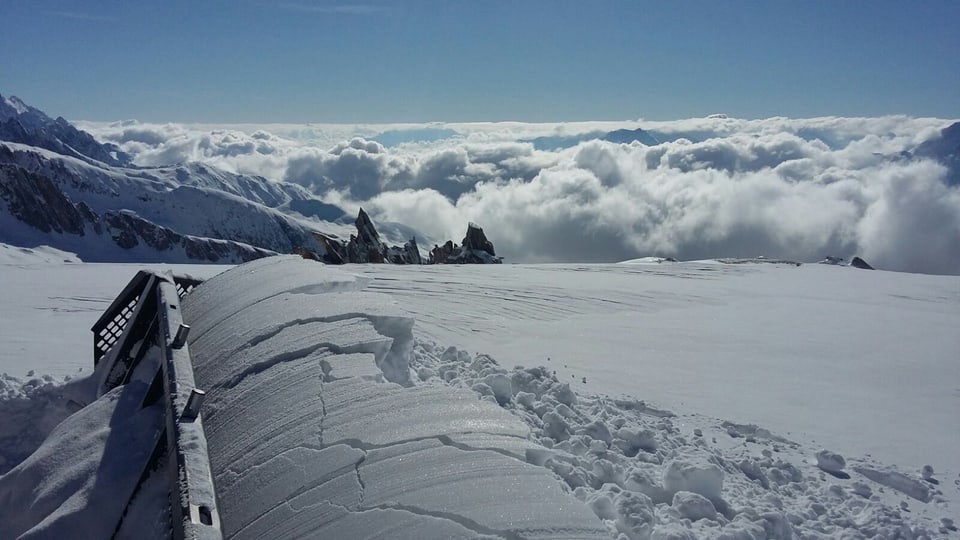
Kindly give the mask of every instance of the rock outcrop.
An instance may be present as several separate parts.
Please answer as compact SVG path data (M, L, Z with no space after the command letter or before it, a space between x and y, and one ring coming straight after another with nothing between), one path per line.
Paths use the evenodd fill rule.
M861 269L874 270L874 268L864 260L856 255L850 262L850 266Z
M330 264L362 263L423 264L422 258L415 238L412 238L402 246L389 246L383 242L368 214L361 208L354 223L358 233L350 236L350 240L345 242L331 235L316 232L312 235L323 247L326 252L322 255L300 253L306 258L316 258Z
M361 208L355 221L355 225L357 229L357 235L351 235L346 250L347 261L354 263L384 263L386 259L386 252L387 248L381 240L372 222L366 212Z
M314 233L314 237L324 248L326 254L320 255L304 250L297 251L306 258L320 260L329 264L363 263L422 264L477 264L502 263L502 258L496 256L494 245L486 237L481 227L473 223L469 225L461 247L449 240L441 246L434 246L430 253L428 260L424 261L415 238L412 238L402 246L389 246L383 242L368 214L361 208L354 223L357 229L357 234L351 234L349 241L344 241L334 236L321 233Z
M434 246L430 253L428 264L498 264L502 262L502 258L496 256L494 246L486 237L481 227L471 222L469 225L461 247L449 240L441 246Z

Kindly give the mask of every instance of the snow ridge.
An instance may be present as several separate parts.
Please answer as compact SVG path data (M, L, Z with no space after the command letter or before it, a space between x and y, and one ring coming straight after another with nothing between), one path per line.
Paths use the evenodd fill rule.
M201 285L183 301L184 319L195 322L196 334L190 344L198 384L208 390L203 415L227 538L294 537L313 535L362 537L354 521L361 516L370 527L392 527L390 537L495 535L504 538L519 538L541 530L546 538L603 538L603 529L587 509L575 501L548 470L528 464L521 456L530 447L525 426L498 407L478 401L472 393L427 385L412 386L408 364L413 347L412 320L382 295L357 291L335 292L329 288L303 289L305 280L341 279L336 271L298 258L286 257L279 261L266 259L235 268ZM261 283L286 283L289 290L308 290L314 294L278 293L272 287L247 288L244 282L255 277ZM399 385L391 382L391 371L404 374ZM534 500L533 508L516 504L517 500ZM505 499L500 494L502 486L515 496ZM264 327L262 320L284 321ZM514 451L486 450L503 446Z

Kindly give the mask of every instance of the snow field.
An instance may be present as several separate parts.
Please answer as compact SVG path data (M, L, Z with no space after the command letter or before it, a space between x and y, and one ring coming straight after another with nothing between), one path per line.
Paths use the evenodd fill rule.
M957 280L950 278L811 266L680 264L444 268L346 267L353 274L280 258L255 262L195 289L191 338L198 383L210 390L202 413L221 497L221 516L237 516L236 538L302 536L318 532L332 537L805 538L957 538L955 501L960 500L953 390ZM0 453L19 473L0 476L0 492L25 499L0 516L38 538L69 523L83 531L87 497L100 485L66 488L63 474L49 480L48 515L26 509L37 466L55 468L56 447L92 420L76 413L27 461L20 462L61 419L87 401L60 378L89 363L87 330L99 311L56 310L82 295L106 305L139 267L20 261L4 265L5 318L22 338L23 357L38 359L33 368L57 377L26 376L28 369L0 378ZM122 529L136 522L153 531L157 482L150 480L135 498ZM58 324L81 326L83 339L74 344L68 331L37 338L38 315L59 314ZM47 369L42 347L55 348L65 367ZM89 454L105 451L103 432L83 443ZM103 426L111 407L99 404ZM30 279L45 280L31 291Z

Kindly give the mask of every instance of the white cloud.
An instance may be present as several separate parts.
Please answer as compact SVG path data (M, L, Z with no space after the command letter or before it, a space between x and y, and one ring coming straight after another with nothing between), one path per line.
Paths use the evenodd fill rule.
M199 160L234 171L299 183L351 211L362 204L379 220L405 223L424 233L423 243L461 238L468 220L480 223L507 261L610 261L656 254L686 259L766 255L809 261L832 255L847 257L857 254L883 269L960 274L960 188L946 185L946 170L939 164L903 153L936 135L952 121L901 117L747 120L719 118L658 122L550 124L430 124L430 128L451 130L455 138L387 147L371 140L379 132L419 126L190 126L129 123L83 125L100 137L117 143L144 165ZM617 144L595 140L554 152L536 151L528 140L534 137L639 128L656 133L663 145Z

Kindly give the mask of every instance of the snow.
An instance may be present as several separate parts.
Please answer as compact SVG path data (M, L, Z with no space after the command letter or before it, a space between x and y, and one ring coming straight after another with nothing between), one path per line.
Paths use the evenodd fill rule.
M6 538L109 538L120 522L126 501L133 492L141 472L143 462L152 451L155 438L162 422L162 411L156 405L138 411L147 387L145 383L134 383L117 389L79 411L55 429L39 449L13 469L0 477L0 529ZM135 414L125 414L132 409Z
M388 297L349 289L358 283L344 273L294 257L277 257L238 267L202 284L183 303L184 319L194 322L190 343L197 383L208 391L203 413L226 537L256 539L285 527L298 536L334 534L362 514L365 521L393 519L395 512L406 512L410 528L392 529L392 538L417 538L422 528L433 526L480 534L551 538L603 538L602 524L564 489L548 470L528 463L515 452L486 450L500 445L529 447L526 425L504 410L469 391L431 385L412 386L408 378L413 323ZM387 382L357 373L351 364L380 368ZM309 283L355 284L347 287L302 286ZM317 518L317 507L332 511L323 519Z
M845 460L842 455L824 449L816 454L817 466L828 473L841 474L846 465Z
M465 537L674 538L955 537L960 473L956 350L960 350L960 278L876 272L824 265L690 263L444 267L348 266L337 270L292 258L272 258L241 266L203 284L183 301L198 384L209 392L202 411L226 537ZM42 307L75 306L77 297L97 299L101 310L139 267L66 263L52 259L1 263L5 354L18 337L20 352L2 355L13 369L24 358L35 359L5 380L0 413L17 424L70 414L61 377L90 364L88 329L98 310L65 311L53 322ZM106 403L94 402L62 423L34 455L9 458L14 471L50 471L45 481L57 495L43 512L0 500L1 518L25 527L51 527L77 518L76 504L90 504L91 485L77 472L77 489L65 487L66 476L48 460L69 436L84 441L91 462L101 450ZM147 482L131 512L152 531L160 520L151 509L157 483ZM37 479L22 472L0 477L9 493L24 493ZM28 382L27 370L58 376ZM18 440L0 437L0 455ZM36 332L55 321L64 332Z
M201 278L217 274L228 267L212 265L115 264L73 264L78 260L75 255L45 247L29 249L0 244L0 297L2 301L0 320L3 336L0 340L0 372L24 379L30 371L59 378L73 376L92 368L92 335L89 329L139 269L170 270L182 274L191 274Z
M652 265L510 265L469 268L373 266L346 267L374 280L369 289L392 294L414 316L419 337L492 356L502 365L546 365L580 393L638 397L648 402L767 429L786 439L810 440L844 454L867 455L917 468L928 462L950 464L956 474L960 469L953 449L960 447L960 396L957 392L960 366L955 360L960 347L960 278L861 270L823 265L725 264L713 262Z

